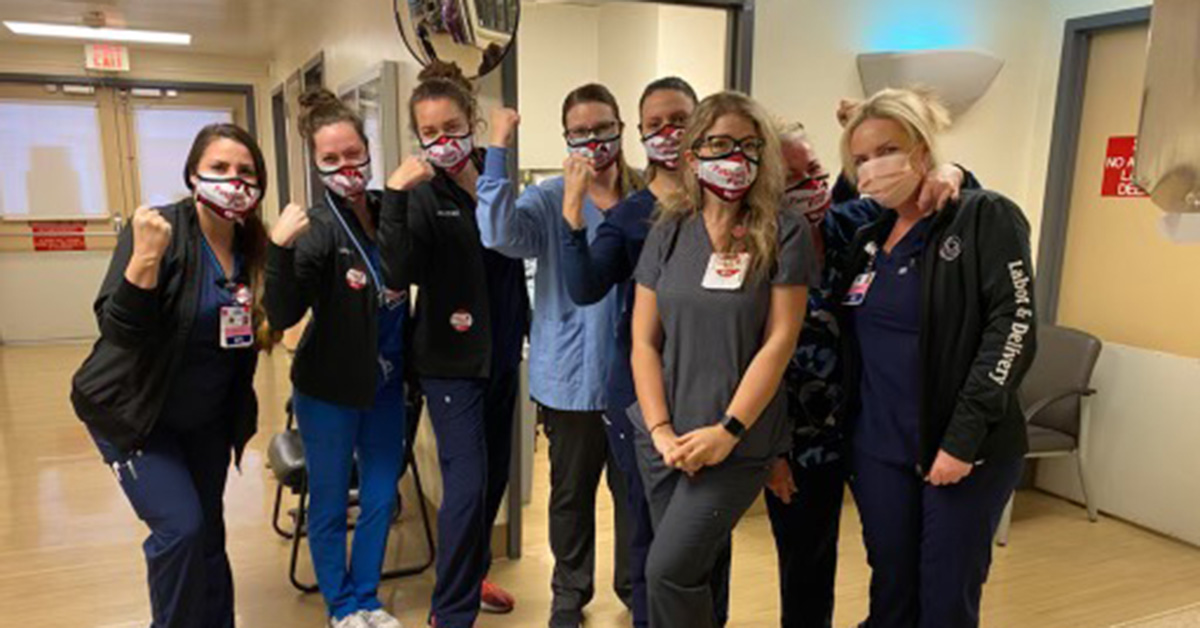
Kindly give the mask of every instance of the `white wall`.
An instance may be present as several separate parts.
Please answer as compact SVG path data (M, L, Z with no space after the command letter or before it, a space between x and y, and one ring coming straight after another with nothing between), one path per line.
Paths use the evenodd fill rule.
M1092 476L1091 493L1100 510L1200 546L1200 458L1196 451L1200 438L1200 361L1106 342L1093 379L1093 387L1099 392L1091 400L1092 423L1089 441ZM1037 487L1082 502L1074 460L1063 458L1039 462Z

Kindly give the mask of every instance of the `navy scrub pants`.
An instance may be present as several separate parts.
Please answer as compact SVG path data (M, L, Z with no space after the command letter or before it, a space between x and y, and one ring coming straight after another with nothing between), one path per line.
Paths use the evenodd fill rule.
M422 378L422 385L438 445L439 463L443 481L443 500L438 515L438 548L431 616L440 628L471 628L479 612L482 582L491 567L490 542L492 528L507 485L512 445L512 429L519 382L519 371L515 368L486 379L454 379Z
M106 464L112 467L127 498L138 516L150 529L150 534L143 544L152 610L152 628L234 628L234 595L232 574L225 546L226 534L223 518L223 496L231 455L228 423L216 420L198 429L183 433L161 426L155 428L141 451L130 456L124 455L94 431L92 436Z
M865 624L866 628L973 628L979 625L979 604L990 565L992 542L1001 514L1018 481L1023 460L993 460L977 466L960 484L934 487L916 475L912 466L887 463L861 453L854 455L851 486L862 520L864 541L872 571L869 618Z
M788 457L797 492L786 505L769 490L765 492L767 507L777 551L781 599L781 624L783 628L831 628L833 619L839 527L845 489L844 462L836 460L810 466L801 466Z
M627 515L629 530L629 579L632 594L630 606L634 628L647 628L649 624L645 567L650 547L654 537L654 531L650 508L638 463L634 428L625 409L611 409L603 417L609 448L609 459L616 463L626 484L625 496L628 502Z
M389 531L395 507L397 484L404 468L405 446L405 403L403 382L396 378L380 388L372 408L365 410L329 403L297 392L294 397L295 410L305 450L310 496L309 517L309 544L318 584L326 603L329 616L339 620L358 611L374 611L383 607L377 595ZM349 560L347 554L347 513L352 470L356 461L358 466L360 511L356 524Z

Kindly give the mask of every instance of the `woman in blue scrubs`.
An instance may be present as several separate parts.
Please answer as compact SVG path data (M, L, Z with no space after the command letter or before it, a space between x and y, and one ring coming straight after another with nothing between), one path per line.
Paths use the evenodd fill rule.
M970 628L979 624L979 605L991 558L991 543L1000 515L1017 482L1026 448L1025 424L1015 392L1035 353L1035 316L1033 308L1028 224L1019 208L1001 194L965 189L958 200L935 213L919 206L925 174L938 164L934 136L949 123L945 109L925 96L902 90L884 90L862 103L846 125L842 146L844 169L883 212L880 218L856 232L834 292L848 341L845 414L850 420L852 488L860 513L872 576L869 628Z

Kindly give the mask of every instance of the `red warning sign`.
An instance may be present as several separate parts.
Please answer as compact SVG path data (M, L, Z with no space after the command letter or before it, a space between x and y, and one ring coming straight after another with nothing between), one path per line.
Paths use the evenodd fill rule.
M32 232L34 250L39 252L58 251L87 251L84 232L86 223L81 221L64 222L60 221L30 222L29 225Z
M1134 175L1136 144L1136 136L1114 136L1109 138L1106 154L1102 184L1102 197L1142 197L1149 196L1134 182Z

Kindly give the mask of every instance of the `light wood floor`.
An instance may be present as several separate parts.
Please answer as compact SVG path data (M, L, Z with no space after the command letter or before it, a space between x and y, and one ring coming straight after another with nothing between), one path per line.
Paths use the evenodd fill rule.
M67 399L70 376L87 352L84 346L0 347L0 625L29 627L128 628L147 625L148 607L140 545L145 532L72 413ZM985 627L1101 628L1200 602L1200 551L1108 518L1090 525L1081 508L1035 492L1019 494L1010 547L998 550L984 602ZM286 583L287 544L272 533L269 521L274 486L261 454L268 437L282 427L281 401L289 390L282 355L263 361L258 384L264 410L259 433L246 457L242 476L232 474L227 493L229 546L236 578L240 627L321 627L324 608L318 595L300 596ZM498 562L492 577L518 595L518 611L507 617L483 616L479 627L545 626L552 560L546 540L547 473L543 441L539 444L534 495L526 511L524 558ZM746 519L736 531L732 627L778 626L774 550L767 521L761 516ZM836 626L843 628L861 620L866 606L868 576L856 513L850 505L844 515ZM589 612L589 626L604 628L628 625L628 617L611 591L611 503L603 499L597 565L601 586ZM410 628L423 625L433 578L428 574L384 586L383 599ZM411 520L402 535L412 540Z

